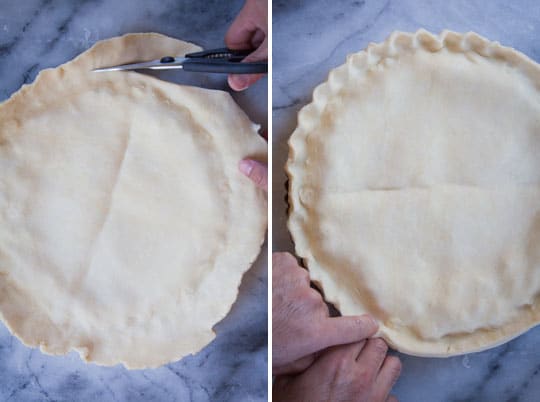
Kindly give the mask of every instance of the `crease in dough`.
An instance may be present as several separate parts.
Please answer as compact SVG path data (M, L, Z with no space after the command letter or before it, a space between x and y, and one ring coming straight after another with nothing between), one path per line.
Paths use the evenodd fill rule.
M109 195L107 205L105 209L104 218L102 219L97 232L90 244L88 250L88 256L85 260L87 261L86 267L73 282L71 287L73 293L77 292L80 288L81 285L91 269L93 261L94 249L101 236L109 218L113 201L114 195L122 170L128 149L131 136L131 122L125 131L127 132L124 142L123 151L119 159L117 171L114 177L112 186L108 193ZM85 352L82 355L87 359L90 354L90 349L87 347L81 349Z

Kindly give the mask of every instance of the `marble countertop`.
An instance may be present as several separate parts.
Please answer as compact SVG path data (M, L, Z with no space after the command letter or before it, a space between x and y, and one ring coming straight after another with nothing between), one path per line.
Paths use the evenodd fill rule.
M156 369L129 371L120 366L104 367L83 363L75 352L63 357L49 356L24 346L0 322L0 401L267 401L267 281L266 248L261 255L252 268L244 275L237 300L228 316L215 327L217 338L199 353ZM193 42L207 48L222 47L224 33L243 4L242 0L222 2L216 0L203 2L175 0L156 1L132 0L34 0L14 1L0 0L0 101L5 100L23 84L31 82L41 69L58 65L71 59L99 40L131 32L157 32ZM247 91L232 95L254 121L266 128L267 94L267 80L263 79ZM208 88L227 89L225 76L209 76L178 72L162 73L163 78L181 83L200 85Z
M457 31L475 31L488 38L518 49L540 63L540 8L535 0L506 1L434 0L430 1L406 0L371 1L367 0L350 0L346 1L314 0L309 2L274 0L273 5L273 151L273 249L293 252L293 246L286 229L285 176L283 169L287 156L287 139L295 128L297 111L310 101L313 89L326 79L329 70L344 63L347 54L364 49L368 43L383 41L393 30L414 31L422 27L436 34L446 28ZM499 347L484 352L444 359L420 358L402 355L403 373L394 390L401 402L476 401L502 401L523 402L540 400L540 326Z

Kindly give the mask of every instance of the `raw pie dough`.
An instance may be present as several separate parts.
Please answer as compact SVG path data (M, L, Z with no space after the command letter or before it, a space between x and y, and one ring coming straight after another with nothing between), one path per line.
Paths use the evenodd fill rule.
M176 85L134 72L91 73L93 68L186 53L200 49L194 45L157 34L132 34L100 42L67 64L41 72L32 85L25 86L0 106L0 316L12 332L28 346L39 346L44 353L63 354L75 348L85 360L109 366L120 362L130 368L155 367L201 349L215 337L211 327L224 317L235 300L243 273L249 268L259 252L266 226L266 196L238 171L238 161L247 156L265 158L266 144L257 134L257 129L226 92Z
M540 322L540 67L521 53L470 33L443 32L439 37L422 30L415 34L393 33L385 43L370 45L367 50L350 56L345 64L330 72L328 81L315 89L312 102L299 113L298 126L290 140L290 152L287 168L290 179L289 199L291 207L289 225L298 255L304 258L314 280L320 283L328 300L335 303L344 315L370 312L380 321L380 335L401 352L425 356L448 356L481 350L502 343Z

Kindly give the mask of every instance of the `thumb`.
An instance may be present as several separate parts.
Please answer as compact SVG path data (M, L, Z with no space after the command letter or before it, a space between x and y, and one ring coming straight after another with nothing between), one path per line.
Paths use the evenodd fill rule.
M228 78L228 82L230 87L237 91L241 91L245 89L250 86L264 76L266 74L231 74ZM254 51L244 58L242 62L254 62L267 60L268 54L268 42L266 37L261 45Z
M264 74L232 74L228 76L228 83L231 88L236 91L242 91L246 89L252 85L264 76Z
M319 345L319 350L332 346L352 343L361 341L374 335L378 329L378 324L370 315L363 315L361 316L346 316L326 318L322 321L316 338Z

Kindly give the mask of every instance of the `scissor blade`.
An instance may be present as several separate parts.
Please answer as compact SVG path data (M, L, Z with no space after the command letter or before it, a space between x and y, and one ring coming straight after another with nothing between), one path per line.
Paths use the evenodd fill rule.
M183 58L176 58L174 62L163 63L161 59L144 62L128 64L108 67L100 68L92 70L94 72L99 72L122 71L126 70L149 69L154 69L158 70L163 69L180 69L183 67L182 64L185 59Z

